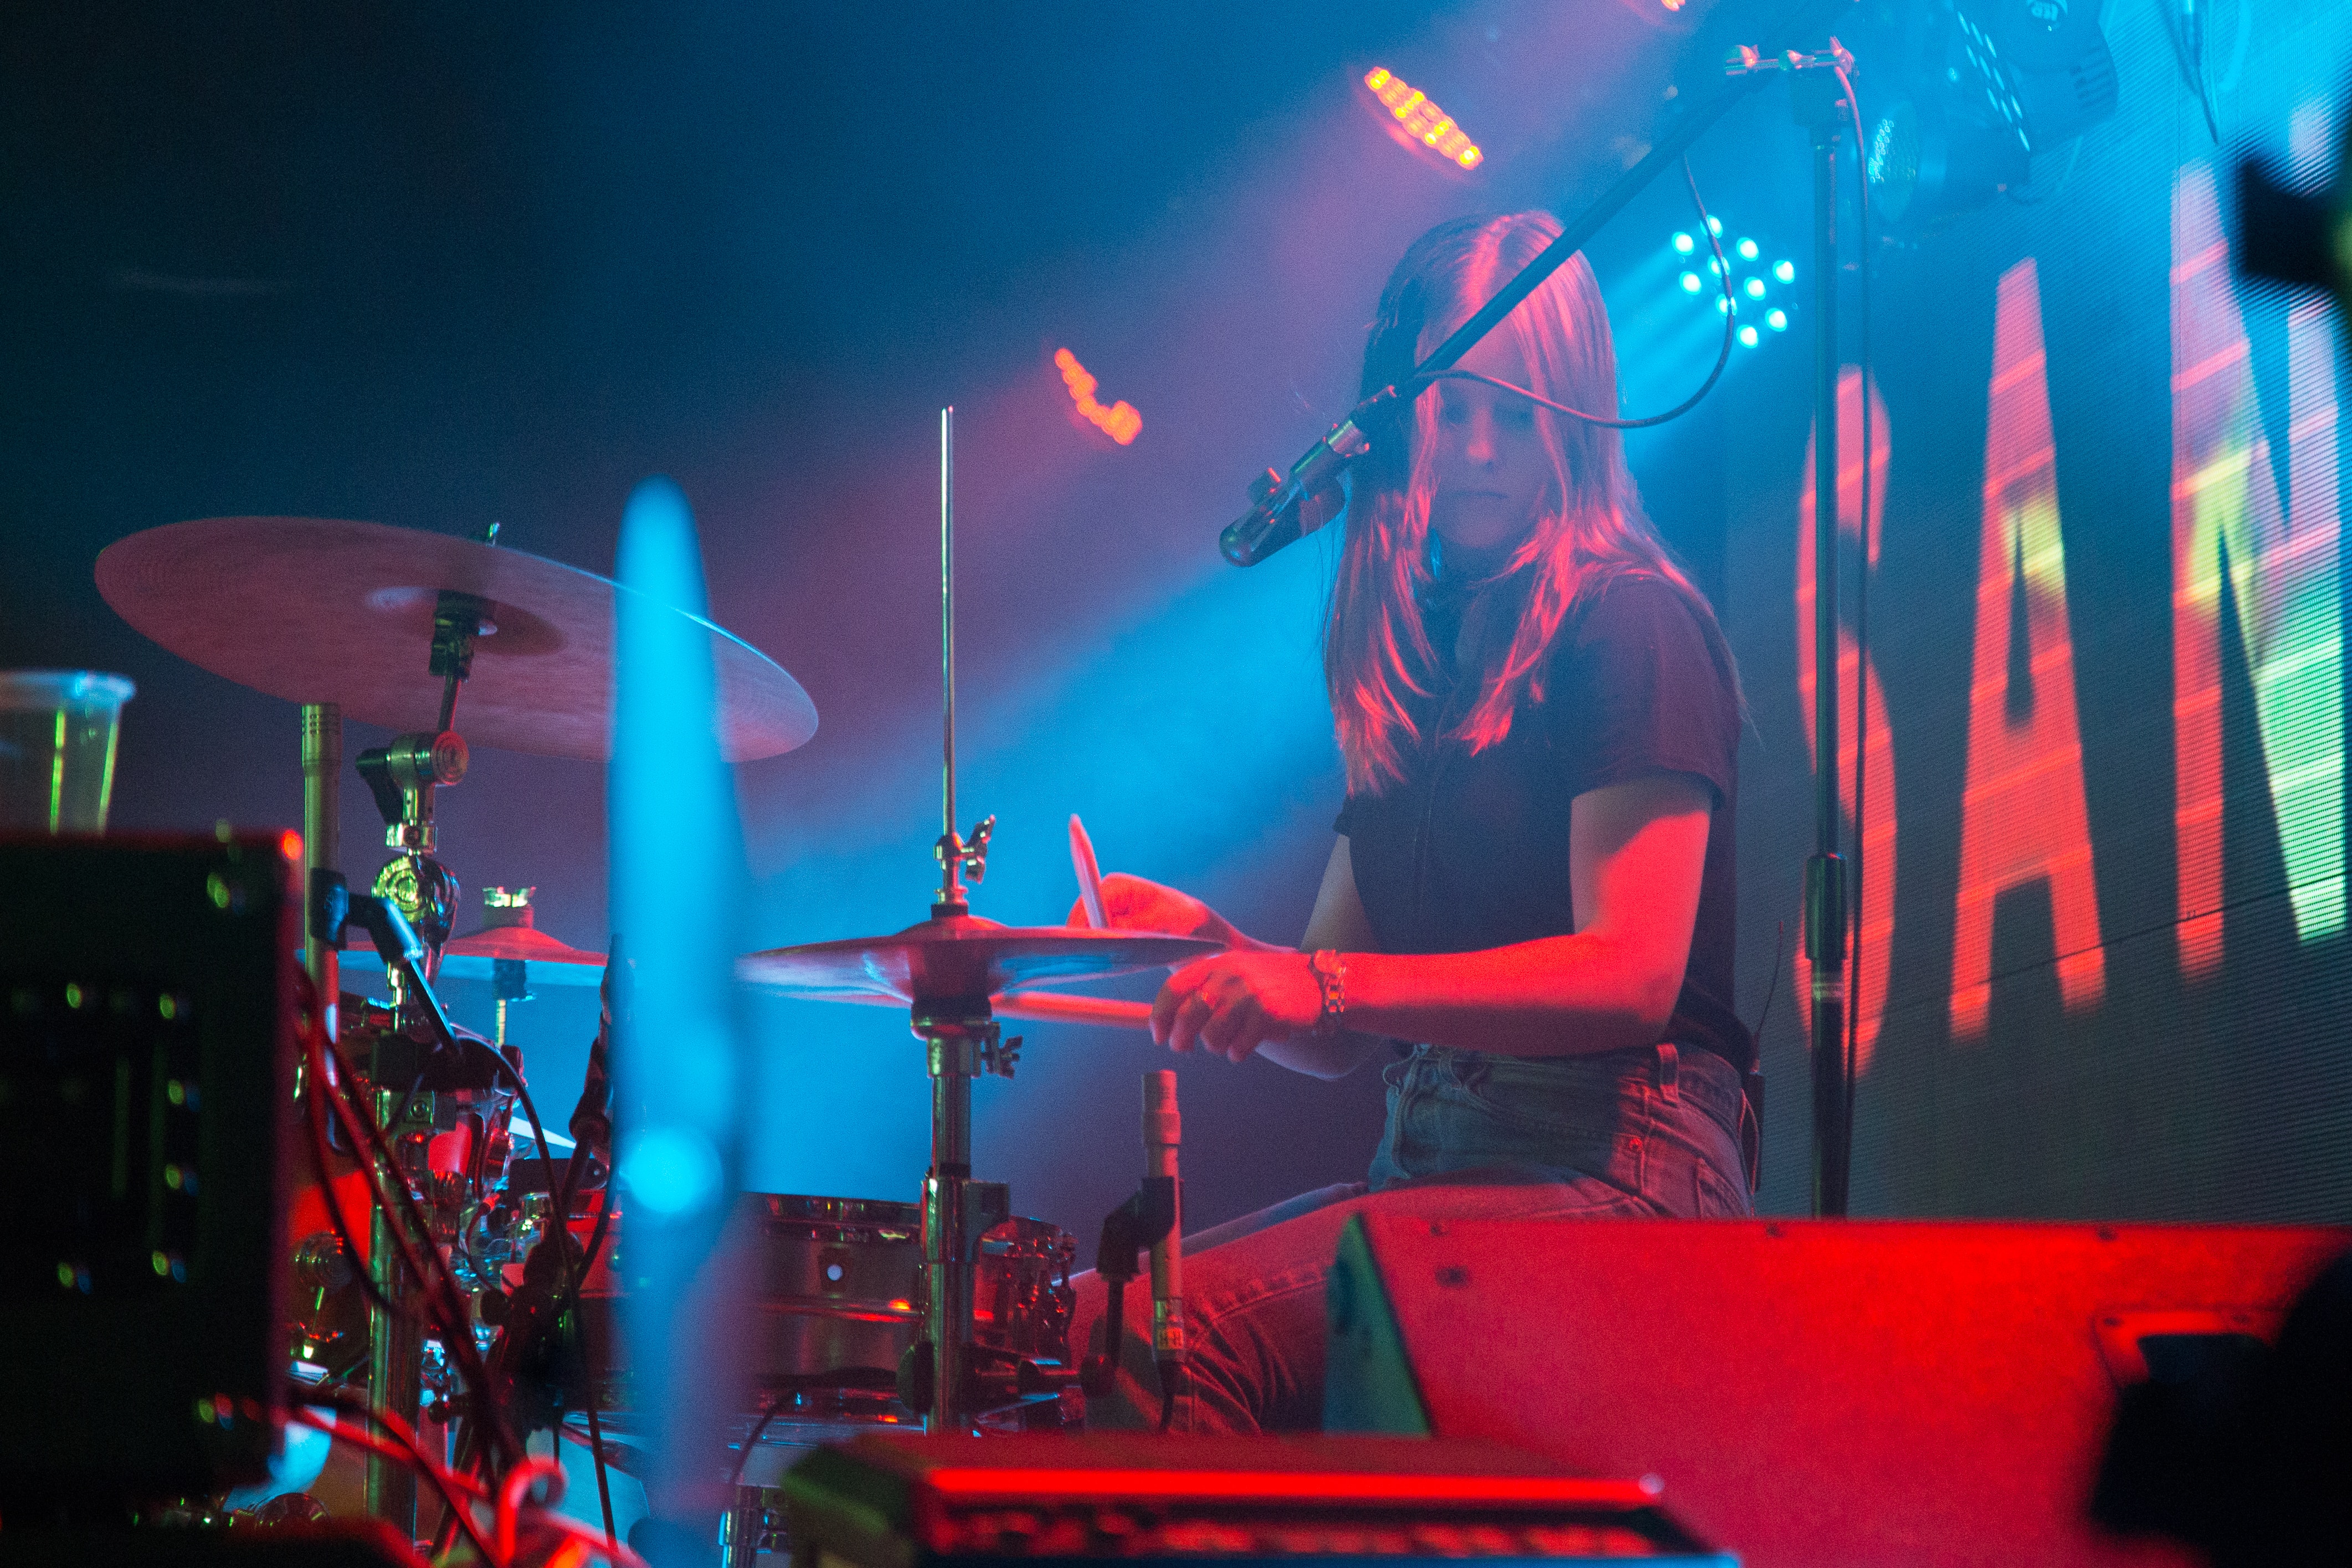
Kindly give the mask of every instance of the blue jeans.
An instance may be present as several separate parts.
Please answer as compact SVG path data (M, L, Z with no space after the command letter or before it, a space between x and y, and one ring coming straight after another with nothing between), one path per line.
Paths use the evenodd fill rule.
M1183 1280L1190 1331L1190 1375L1171 1429L1197 1433L1318 1430L1322 1420L1326 1281L1346 1220L1365 1209L1435 1219L1569 1218L1747 1218L1751 1212L1738 1155L1741 1098L1738 1071L1713 1053L1663 1045L1580 1057L1515 1058L1422 1046L1387 1070L1389 1119L1367 1181L1326 1186L1186 1239ZM1127 1289L1118 1390L1112 1399L1091 1401L1088 1422L1097 1427L1148 1426L1158 1420L1158 1379L1150 1359L1150 1301L1146 1279ZM1076 1330L1098 1351L1105 1288L1092 1271L1078 1276Z

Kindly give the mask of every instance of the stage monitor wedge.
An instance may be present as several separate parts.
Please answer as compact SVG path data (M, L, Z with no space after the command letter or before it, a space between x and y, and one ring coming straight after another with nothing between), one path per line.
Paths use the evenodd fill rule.
M1571 1220L1439 1222L1365 1212L1349 1222L1331 1281L1326 1429L1496 1440L1544 1453L1576 1474L1658 1476L1694 1531L1755 1568L1822 1564L2145 1563L2187 1562L2169 1548L2102 1534L2084 1513L2120 1387L2150 1375L2174 1375L2206 1348L2274 1335L2288 1306L2326 1263L2352 1249L2352 1229L2120 1225Z

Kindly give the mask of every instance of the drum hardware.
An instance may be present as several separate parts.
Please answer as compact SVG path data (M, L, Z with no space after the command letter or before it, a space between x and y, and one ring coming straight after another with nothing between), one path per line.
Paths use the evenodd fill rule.
M719 1568L751 1568L761 1554L780 1554L785 1548L784 1519L785 1493L782 1488L736 1484L730 1488L729 1506L721 1521Z
M439 1249L475 1310L470 1345L440 1347L411 1318L416 1287L399 1267L385 1216L373 1217L373 1275L403 1294L403 1311L389 1320L380 1310L362 1336L359 1263L331 1239L297 1250L296 1343L306 1366L370 1356L376 1409L399 1420L460 1412L445 1363L474 1366L508 1301L496 1288L545 1236L558 1199L507 1193L510 1104L521 1093L520 1057L499 1062L511 1004L541 984L594 983L604 960L533 930L528 892L487 894L483 930L451 939L457 882L435 857L435 791L463 778L468 748L452 727L461 683L475 741L536 753L600 759L610 754L615 585L608 580L494 545L496 527L478 541L352 522L230 517L150 529L102 552L96 573L102 595L132 625L203 668L301 705L304 883L311 894L303 949L327 1035L365 1070L342 1085L375 1126L329 1117L335 1143L372 1164L378 1191L415 1203L425 1220L415 1245ZM711 639L723 753L730 761L775 755L807 739L816 715L798 684L771 660L707 621L688 617ZM399 733L354 760L383 818L392 858L363 897L352 897L338 873L342 719L348 715ZM431 988L444 977L489 980L499 1012L494 1043L453 1029ZM352 958L386 968L394 1007L383 1009L340 989L343 925L356 915L378 949ZM413 1531L415 1484L407 1470L371 1462L370 1511ZM567 1197L588 1169L573 1162L563 1181ZM390 1134L353 1152L354 1135ZM432 687L415 677L420 650ZM554 1173L536 1158L542 1186Z
M1011 1077L1020 1041L1003 1038L991 998L1024 984L1116 975L1177 963L1216 950L1213 943L1188 938L1065 927L1012 928L971 915L964 877L982 881L995 819L983 817L967 840L959 831L956 755L953 409L940 415L940 567L942 716L942 829L933 849L940 877L929 920L888 936L814 944L751 954L738 967L743 978L789 995L829 999L889 998L908 1006L911 1031L923 1041L931 1085L931 1162L921 1190L925 1333L901 1361L899 1396L935 1431L970 1431L987 1401L1018 1396L1024 1375L1040 1394L1072 1376L1066 1361L1050 1369L1040 1364L1010 1380L974 1354L972 1307L977 1240L1011 1214L1005 1185L973 1180L971 1131L971 1083L982 1071Z

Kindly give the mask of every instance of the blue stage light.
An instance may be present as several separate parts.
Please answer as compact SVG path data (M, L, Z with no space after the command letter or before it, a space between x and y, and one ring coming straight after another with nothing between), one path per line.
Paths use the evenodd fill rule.
M1762 279L1751 277L1746 280L1744 287L1748 296L1752 298L1762 298L1765 293L1765 286Z
M1759 341L1759 335L1755 328L1751 325L1739 327L1737 334L1739 341L1743 346L1755 347Z
M1701 280L1696 272L1686 271L1681 274L1679 283L1685 292L1696 294L1701 288Z
M1759 255L1758 244L1751 238L1743 237L1737 242L1736 252L1743 259L1753 260Z
M1766 323L1770 329L1777 332L1786 330L1788 324L1787 312L1776 307L1766 314Z
M1795 271L1792 262L1785 259L1776 263L1773 268L1773 274L1778 280L1783 283L1789 283L1793 281Z
M1685 232L1676 232L1672 238L1673 247L1676 253L1686 256L1693 253L1696 242L1691 235Z
M1720 295L1715 297L1715 304L1719 313L1727 313L1730 308L1729 301Z
M1707 225L1711 235L1719 237L1722 232L1723 226L1720 219L1710 215L1707 220Z

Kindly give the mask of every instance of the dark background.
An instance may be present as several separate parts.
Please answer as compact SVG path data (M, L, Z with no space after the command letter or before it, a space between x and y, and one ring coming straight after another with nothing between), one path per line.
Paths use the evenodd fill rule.
M125 829L296 822L295 710L190 667L123 625L91 584L98 550L148 526L216 514L340 516L468 535L498 519L504 546L609 572L623 501L647 474L672 476L697 507L715 617L795 674L823 716L809 747L738 769L760 946L892 930L922 915L937 827L936 411L958 405L963 803L1001 821L978 912L1018 925L1059 919L1073 894L1063 824L1081 812L1107 864L1184 884L1270 938L1302 927L1340 794L1315 652L1327 550L1313 544L1241 574L1213 553L1253 471L1291 458L1351 402L1363 330L1382 277L1413 235L1455 212L1581 204L1635 157L1750 13L1612 0L1301 8L1215 3L1169 10L966 5L869 14L842 7L80 6L13 16L0 37L0 665L89 666L133 676L112 821ZM1878 603L1906 821L1895 1001L1862 1104L1858 1205L1881 1212L2342 1214L2341 950L2249 949L2205 992L2112 956L2106 1013L2062 1020L2027 967L1996 994L1992 1043L1959 1058L1939 1039L1993 281L2018 255L2041 257L2095 837L2168 817L2169 739L2105 725L2167 697L2165 209L2174 164L2210 152L2152 5L2109 5L2125 100L2042 207L1996 209L1879 262L1876 345L1897 443ZM1789 605L1810 361L1801 327L1741 354L1697 415L1629 443L1650 509L1726 612L1756 716L1743 820L1742 1008L1757 1014L1809 841ZM919 1049L886 1013L765 1001L754 1006L748 1182L771 1190L913 1198L926 1154ZM1135 1076L1156 1059L1138 1036L1034 1025L1018 1081L979 1090L981 1174L1011 1181L1016 1207L1087 1235L1139 1172ZM1185 1061L1190 1220L1206 1224L1362 1169L1380 1120L1379 1084ZM604 944L604 770L476 746L472 773L441 800L443 855L467 886L536 884L542 927L580 946ZM1712 360L1711 315L1676 290L1665 236L1692 219L1669 180L1589 247L1611 300L1633 413L1678 400ZM1700 145L1695 172L1727 225L1808 267L1805 142L1769 89ZM2226 133L2276 143L2294 106L2332 93L2342 26L2249 4L2245 60L2221 95ZM1476 175L1444 172L1393 144L1358 82L1376 64L1424 87L1489 152ZM588 992L542 988L515 1019L541 1103L569 1103L593 1019ZM1785 976L1771 1028L1769 1207L1802 1206L1802 1063ZM1076 420L1050 360L1066 345L1144 421L1127 449ZM362 790L346 788L345 869L368 875L380 832ZM487 1029L488 998L456 985L459 1017Z

